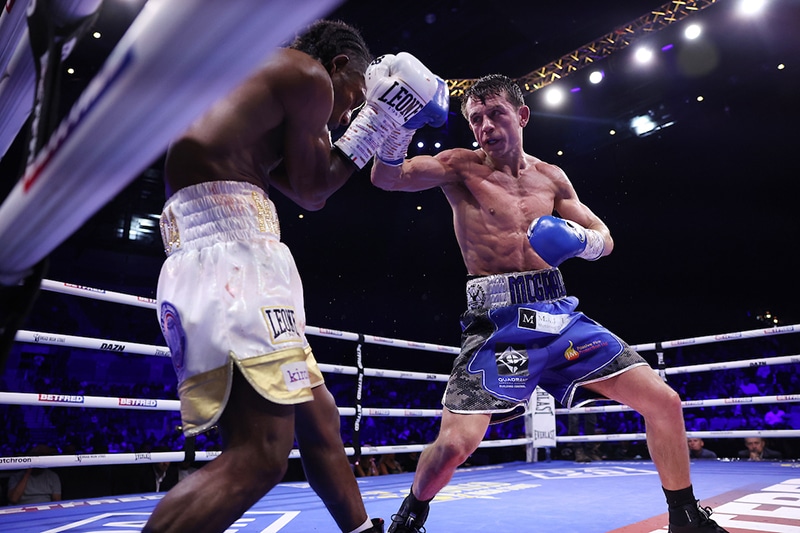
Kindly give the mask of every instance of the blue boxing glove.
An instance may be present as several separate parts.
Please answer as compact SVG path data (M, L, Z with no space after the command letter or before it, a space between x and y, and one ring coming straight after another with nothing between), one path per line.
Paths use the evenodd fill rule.
M533 220L527 232L529 241L535 252L546 262L551 266L556 267L568 258L579 257L588 260L595 260L602 256L605 245L603 237L600 233L594 230L584 228L575 222L551 216L543 216Z

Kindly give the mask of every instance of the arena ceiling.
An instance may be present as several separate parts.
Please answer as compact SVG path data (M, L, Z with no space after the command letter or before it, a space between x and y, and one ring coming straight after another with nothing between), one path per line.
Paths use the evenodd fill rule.
M800 1L769 0L760 16L745 18L737 12L739 0L716 0L680 22L667 25L595 62L606 74L601 85L588 83L589 68L579 69L526 96L535 117L526 131L527 152L564 167L582 198L609 224L618 246L613 255L595 263L567 262L563 267L569 290L581 298L583 310L631 342L647 342L760 327L757 317L769 309L785 323L800 323L795 276L800 264L793 249L800 227L796 205L799 171L794 123L800 116L800 61ZM456 345L465 271L452 233L450 209L439 191L391 194L373 189L362 171L319 212L305 213L282 197L276 197L285 239L294 251L305 285L310 325ZM329 15L359 27L374 54L408 51L419 57L436 73L449 80L470 79L497 72L520 78L667 4L660 0L491 2L464 0L390 3L371 0L349 0ZM52 254L50 278L152 297L162 256L158 233L136 225L158 213L163 199L159 160ZM65 95L78 95L144 3L140 0L105 0L96 28L103 38L82 40L69 60L77 73L65 80ZM471 137L454 98L446 127L419 132L426 154L437 141L445 148L470 145ZM631 118L649 115L661 128L640 137L630 128ZM645 68L634 63L635 44L647 44L656 51L655 61ZM554 86L568 95L562 107L548 107L543 96ZM701 23L704 32L693 42L682 37L687 22ZM10 169L13 151L2 162Z

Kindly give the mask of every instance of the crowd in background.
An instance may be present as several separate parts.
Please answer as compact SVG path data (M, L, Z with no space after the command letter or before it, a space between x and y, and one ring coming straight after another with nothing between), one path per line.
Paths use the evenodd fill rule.
M62 455L183 450L185 446L178 412L32 405L0 405L0 416L5 431L0 433L0 457L27 455L37 446L45 446L53 453ZM0 381L1 391L124 398L177 399L170 358L95 351L58 346L16 343ZM685 401L718 398L748 398L797 394L800 388L795 364L752 364L740 368L668 375L666 379ZM800 429L800 402L756 404L743 399L724 406L705 406L685 408L686 431ZM668 355L668 368L715 362L767 358L797 353L800 341L795 334L672 349ZM440 420L436 417L367 417L362 418L358 435L353 434L353 417L342 417L342 434L345 445L378 446L398 444L428 444L436 437ZM150 465L143 475L130 465L113 466L58 468L64 499L142 492L142 476L149 481L153 474ZM445 382L365 377L361 400L364 408L440 409ZM556 459L568 459L595 460L649 459L644 440L595 443L580 447L560 444L546 456ZM384 454L352 458L355 475L376 475L413 471L417 454ZM620 434L645 433L643 419L633 411L595 413L590 433ZM356 399L356 376L335 373L326 375L327 384L340 407L353 407ZM58 300L55 310L81 335L100 335L99 327L112 329L113 324L86 320L84 313L60 307L67 300ZM525 459L524 446L479 450L469 459L469 465ZM720 458L737 459L744 450L742 438L706 438L704 444ZM526 434L523 418L490 427L486 439L520 438ZM798 459L794 438L771 438L767 444L785 459ZM221 450L221 436L213 430L197 437L192 444L195 450ZM169 481L202 467L202 462L169 465ZM585 433L570 428L566 416L557 416L557 435ZM7 485L11 471L0 471L0 503L7 504ZM288 471L286 480L304 477L298 460ZM132 313L124 327L135 327L135 320L152 320L152 316ZM381 357L364 365L381 368ZM314 349L320 362L326 363L326 354ZM421 373L442 371L416 367ZM117 332L121 323L118 316L115 320ZM650 354L643 354L655 368ZM371 348L370 353L380 353L380 348Z

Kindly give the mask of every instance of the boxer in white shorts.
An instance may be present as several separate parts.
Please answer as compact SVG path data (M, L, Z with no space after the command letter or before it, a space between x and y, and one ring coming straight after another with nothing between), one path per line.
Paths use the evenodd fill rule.
M323 380L304 333L306 323L301 281L289 248L280 241L280 229L274 205L261 189L247 182L218 181L199 184L180 189L165 205L161 218L162 237L168 257L162 268L157 295L163 333L168 342L178 381L184 434L194 436L216 424L229 398L234 364L260 395L277 404L294 404L313 400L311 387L321 385Z
M278 219L268 193L274 188L305 210L317 210L385 145L408 121L419 127L431 121L427 103L437 93L446 92L446 85L408 53L400 61L373 60L357 30L340 21L321 21L312 25L289 48L278 50L240 86L214 106L169 147L165 164L167 199L160 221L167 256L158 282L158 317L176 368L184 433L189 437L218 425L224 442L221 455L177 484L158 504L141 532L146 533L223 532L283 479L291 450L296 439L308 483L322 500L340 530L347 533L383 533L383 520L369 518L342 443L338 409L322 378L304 334L306 322L300 278L288 248L280 242ZM439 105L432 116L443 123L448 111ZM331 132L347 129L334 144Z

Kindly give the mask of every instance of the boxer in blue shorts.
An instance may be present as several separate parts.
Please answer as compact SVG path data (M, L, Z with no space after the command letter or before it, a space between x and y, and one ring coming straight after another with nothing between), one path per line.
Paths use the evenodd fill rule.
M599 324L577 311L578 299L567 296L560 270L555 268L530 272L476 277L467 282L468 309L462 316L462 351L455 361L444 397L444 406L451 412L459 414L485 413L492 415L492 424L507 420L523 414L537 384L563 405L573 407L600 396L582 385L611 377L636 366L646 366L647 362L623 341Z
M478 149L449 149L432 156L422 155L407 159L393 144L390 158L379 149L371 172L372 182L381 189L411 192L440 187L453 210L454 229L470 279L466 286L468 308L462 317L462 347L447 385L439 436L421 455L411 489L389 527L389 533L423 532L430 501L450 480L455 471L479 445L491 421L520 415L537 383L568 407L595 397L611 398L638 411L646 421L648 449L659 475L669 509L670 533L725 532L695 498L691 480L681 399L631 348L603 327L576 311L577 299L568 296L557 265L573 256L593 261L612 252L614 244L607 225L581 201L563 170L524 152L522 131L532 117L518 85L503 75L491 75L480 79L465 91L460 108L478 144Z

